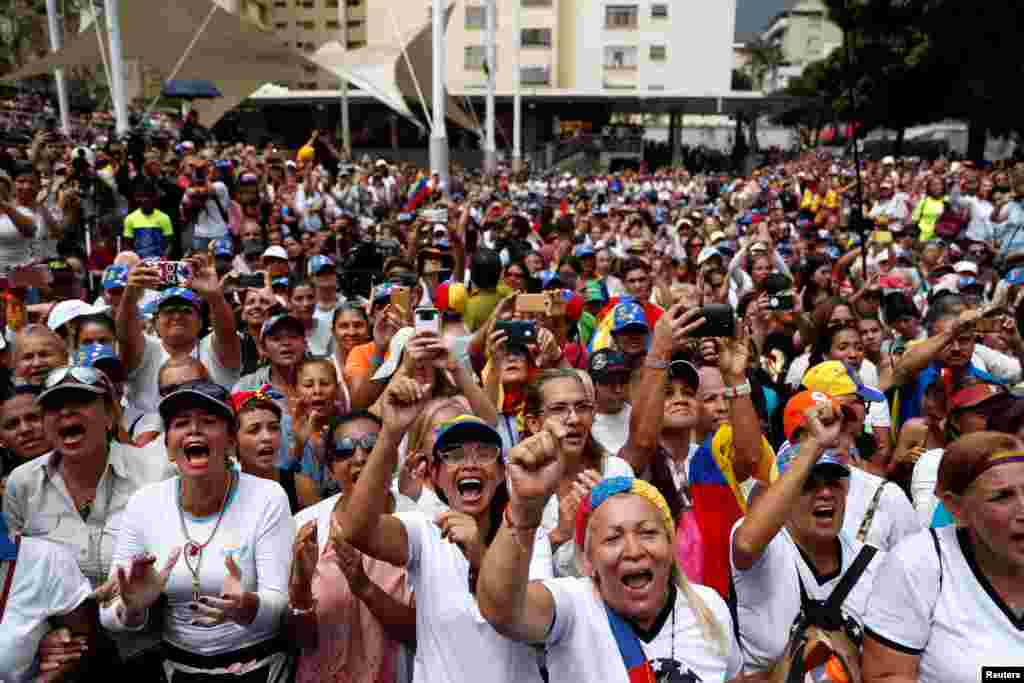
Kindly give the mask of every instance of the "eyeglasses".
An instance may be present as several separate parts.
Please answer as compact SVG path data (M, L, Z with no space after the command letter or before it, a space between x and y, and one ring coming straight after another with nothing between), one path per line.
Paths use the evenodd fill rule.
M357 450L361 448L368 452L373 450L377 441L377 433L369 433L360 437L354 438L348 437L336 438L333 443L333 450L331 456L333 460L343 461L353 457Z
M568 419L571 413L575 413L576 417L587 418L592 416L596 409L595 404L588 402L581 402L574 404L555 404L544 409L544 413L552 417L562 420Z
M71 366L54 369L48 374L44 383L44 389L50 389L64 382L69 376L78 383L90 386L102 385L106 389L109 380L99 371L94 368L78 366Z
M206 380L192 380L177 384L172 384L159 387L158 393L161 398L165 397L179 391L192 391L224 403L230 403L230 396L227 390L220 385Z
M193 314L197 311L194 306L183 304L175 305L164 306L159 309L159 314L168 315L188 315Z
M449 465L457 466L471 461L475 464L482 465L493 464L499 458L501 451L500 447L490 444L474 443L470 442L458 445L439 452L438 456L441 461Z

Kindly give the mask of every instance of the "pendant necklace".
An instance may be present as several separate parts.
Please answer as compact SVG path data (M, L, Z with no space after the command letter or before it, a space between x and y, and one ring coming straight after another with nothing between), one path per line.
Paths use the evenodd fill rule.
M186 540L183 550L184 561L192 577L192 602L198 602L200 595L200 574L204 550L212 541L220 527L226 507L227 501L235 482L234 475L230 474L229 484L226 489L214 528L205 542L201 544L193 540L189 535L185 521L180 495L180 482L179 486L179 499L178 503L179 518L183 534Z

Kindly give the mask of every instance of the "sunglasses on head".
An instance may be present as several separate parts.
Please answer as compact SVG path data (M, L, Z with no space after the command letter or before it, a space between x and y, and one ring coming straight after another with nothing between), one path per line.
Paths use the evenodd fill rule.
M79 383L91 386L101 385L105 384L105 376L99 371L94 368L77 366L71 366L54 369L48 374L43 386L47 389L51 388L61 383L70 377Z

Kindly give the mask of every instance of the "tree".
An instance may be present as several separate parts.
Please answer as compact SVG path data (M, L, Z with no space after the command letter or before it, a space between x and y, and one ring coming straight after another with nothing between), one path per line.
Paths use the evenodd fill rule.
M774 75L780 66L787 63L781 47L775 44L766 42L758 38L749 45L750 60L744 68L751 80L755 89L764 91L767 77Z
M731 90L736 91L751 91L754 89L753 82L748 74L743 71L733 68L732 73Z

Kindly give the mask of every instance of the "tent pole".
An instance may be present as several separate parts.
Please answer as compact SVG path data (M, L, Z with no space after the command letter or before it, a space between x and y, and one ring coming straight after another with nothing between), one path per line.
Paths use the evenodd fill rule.
M350 115L349 108L349 82L343 75L340 81L340 114L342 133L342 147L344 155L348 160L352 160ZM341 44L347 54L348 50L347 27L347 3L339 2L339 20Z
M496 21L497 5L496 0L488 0L486 7L486 25L485 62L487 66L487 88L485 118L486 138L484 153L484 163L485 173L492 175L496 172L495 115L495 94L497 70L496 65Z
M427 107L421 86L413 68L412 64L407 52L404 41L401 36L393 9L389 3L388 8L396 40L401 50L412 80L414 84L425 117L432 132L435 126L434 122Z
M119 13L119 0L105 0L105 5L110 47L110 56L115 119L116 123L116 133L120 136L128 132L129 126L126 97Z
M215 3L213 3L210 11L195 33L192 39L179 59L174 66L164 84L174 80L190 54L217 11L220 6ZM143 116L144 120L148 116L161 98L162 93L158 93L149 104ZM183 107L182 114L183 118L187 114L187 110Z
M60 118L61 131L66 137L71 135L68 102L68 97L63 68L56 68L54 72ZM63 42L63 28L60 24L57 7L57 0L46 0L49 36L51 52L56 53L61 49Z
M93 14L93 20L92 22L97 39L107 85L111 95L111 99L113 99L113 83L109 64L106 53L106 49L99 24L99 13L94 4L90 3L90 9Z
M512 166L514 173L520 173L522 162L522 109L521 86L521 45L522 41L521 30L521 2L515 2L514 21L515 59L513 79L514 90L513 103L513 143Z
M446 194L449 186L448 153L448 141L446 133L446 99L445 95L446 69L446 47L444 41L444 0L432 0L432 89L433 125L430 138L430 160L431 172L438 174L441 187Z

